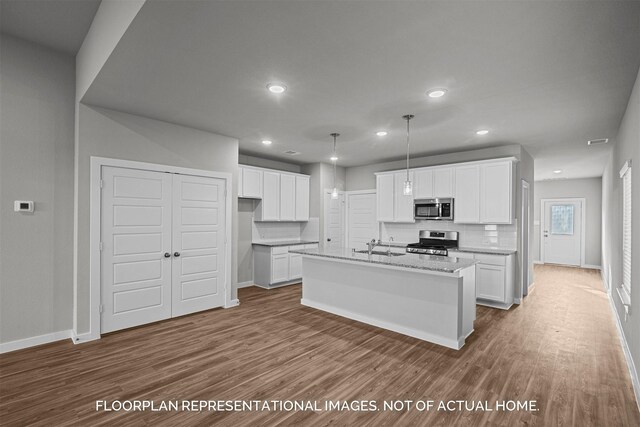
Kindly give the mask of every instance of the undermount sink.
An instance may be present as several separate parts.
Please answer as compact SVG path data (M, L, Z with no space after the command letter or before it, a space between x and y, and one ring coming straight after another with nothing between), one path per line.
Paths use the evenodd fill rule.
M404 256L405 254L406 253L401 253L382 251L375 251L375 250L370 253L374 255L393 256ZM368 254L368 250L357 250L356 253L359 253Z

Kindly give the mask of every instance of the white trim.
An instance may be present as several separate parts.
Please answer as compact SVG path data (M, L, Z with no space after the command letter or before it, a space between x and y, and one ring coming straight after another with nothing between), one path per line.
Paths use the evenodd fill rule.
M70 337L74 344L79 344L98 339L99 338L95 338L89 333L77 334L73 329L71 332L71 337Z
M636 368L621 324L615 304L612 297L611 291L607 292L609 302L611 306L620 341L627 364L633 387L637 406L640 411L640 382Z
M235 284L235 288L238 289L253 286L255 281L251 280L249 281L248 281L237 283Z
M465 343L465 338L460 338L458 341L445 338L439 335L428 333L423 331L389 322L332 306L316 302L308 299L302 298L300 303L305 306L314 308L353 320L371 325L380 328L406 335L433 343L457 350L461 349ZM472 330L467 337L474 331Z
M464 162L441 164L437 165L427 166L410 167L409 170L413 172L418 171L437 168L445 168L461 166L466 166L484 164L496 162L501 161L510 161L514 163L519 162L518 158L513 156L508 157L496 158ZM374 175L378 175L398 172L405 171L406 167L402 169L396 169L387 171L375 172Z
M240 305L240 303L238 299L236 298L237 299L230 300L227 304L227 301L224 306L225 309L235 307Z
M377 197L377 193L376 189L371 189L369 190L357 190L345 191L345 198L344 221L345 227L344 237L345 247L348 247L349 239L349 206L350 196L357 195L373 194ZM378 236L378 240L380 236L378 225Z
M533 210L531 207L531 191L529 182L526 180L521 178L521 198L520 249L518 256L520 260L520 269L519 280L520 284L519 291L519 297L513 299L516 304L520 304L525 295L525 286L527 289L527 296L528 294L528 288L531 275L529 260L532 258L531 249L531 236L530 232L531 218ZM527 214L528 223L524 225L525 207L524 189L527 188L527 196L526 205L529 211ZM527 259L524 258L525 251L524 248L524 236L527 235L527 242L528 246L526 251L527 255ZM525 271L525 267L526 266L527 277L525 281L523 272Z
M66 339L71 338L72 334L72 330L65 330L46 334L27 338L12 341L0 344L0 354L49 343Z
M601 270L601 266L599 265L585 264L581 266L582 268L591 269Z
M106 166L145 170L224 179L226 183L226 193L225 202L226 206L225 221L226 233L225 260L226 267L225 278L225 300L224 307L230 307L234 306L231 296L232 291L231 286L232 269L231 265L232 253L232 195L232 173L218 172L142 162L91 156L90 162L90 267L90 326L89 331L76 336L80 338L80 342L100 339L100 315L99 311L101 290L101 278L100 267L101 259L99 247L101 231L101 193L100 184L102 167ZM78 306L74 306L74 312L77 313Z
M622 178L626 173L628 169L632 166L632 162L631 160L627 160L623 165L619 173L619 177Z
M536 265L544 265L544 262L539 260L533 260L533 264Z
M541 206L540 229L540 257L543 264L544 262L544 243L545 215L545 202L581 202L581 238L580 247L581 245L580 263L579 267L586 268L586 261L585 263L586 255L586 198L544 198L540 200Z

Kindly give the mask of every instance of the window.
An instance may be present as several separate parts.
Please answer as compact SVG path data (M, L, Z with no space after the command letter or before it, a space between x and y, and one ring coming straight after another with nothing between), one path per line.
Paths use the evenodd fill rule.
M573 235L573 229L574 205L551 205L551 234L558 235Z
M623 200L622 240L622 290L626 292L626 296L630 298L631 290L631 238L632 214L631 187L632 177L631 162L629 159L620 171L620 176L623 181Z

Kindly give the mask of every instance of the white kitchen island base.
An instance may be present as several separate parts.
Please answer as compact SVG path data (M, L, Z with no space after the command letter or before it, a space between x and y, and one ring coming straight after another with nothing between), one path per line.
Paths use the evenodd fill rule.
M445 272L380 264L303 255L303 295L301 304L375 326L455 349L460 349L473 331L473 324L476 316L475 269L474 265L451 272Z

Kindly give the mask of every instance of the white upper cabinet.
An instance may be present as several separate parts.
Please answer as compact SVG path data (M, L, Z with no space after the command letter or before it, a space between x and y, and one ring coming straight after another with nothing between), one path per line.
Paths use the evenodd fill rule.
M262 180L263 171L256 168L241 166L239 171L238 194L239 197L250 198L255 198L257 199L262 198L262 189L263 185Z
M394 175L389 173L389 174L376 175L377 205L377 220L381 222L394 222Z
M395 213L394 218L394 222L402 222L411 223L415 222L413 208L414 210L414 199L413 195L404 195L403 191L404 189L404 183L407 178L407 174L405 170L404 172L398 172L394 174L394 188L395 192L394 209ZM414 173L410 171L409 178L413 185L414 181Z
M276 172L264 171L263 174L263 196L260 205L261 209L258 210L258 215L256 215L256 219L263 221L280 221L280 182L281 174Z
M480 223L480 164L473 164L465 166L458 166L455 168L454 215L454 222L459 223Z
M309 221L309 194L310 178L305 176L295 176L295 221Z
M247 168L241 167L242 173L238 184L243 190L238 197L257 198L261 199L255 211L254 220L263 222L272 221L309 221L309 186L310 180L309 176L266 169L249 167ZM260 197L253 196L259 187Z
M512 222L513 213L512 182L512 161L501 161L499 162L482 164L480 170L481 174L480 179L480 198L481 202L480 219L481 223L498 224L507 224Z
M280 181L280 221L295 221L296 195L296 184L294 175L285 174L281 174Z
M441 168L433 168L433 197L438 198L448 198L453 197L454 191L454 169L451 167L445 167Z
M507 224L513 223L513 164L511 160L502 160L455 167L455 186L454 221L458 223Z
M376 179L377 183L376 187L377 193L377 220L381 222L414 222L413 207L414 196L405 196L403 193L404 182L406 181L406 171L402 172L388 173L377 174ZM414 173L410 171L410 180L416 185L414 181Z
M443 198L448 198L453 197L454 189L454 167L434 167L432 168L425 168L414 170L415 180L414 199Z
M414 172L415 179L414 188L414 199L426 199L434 197L434 187L433 189L434 180L433 179L434 173L433 169L419 169Z

